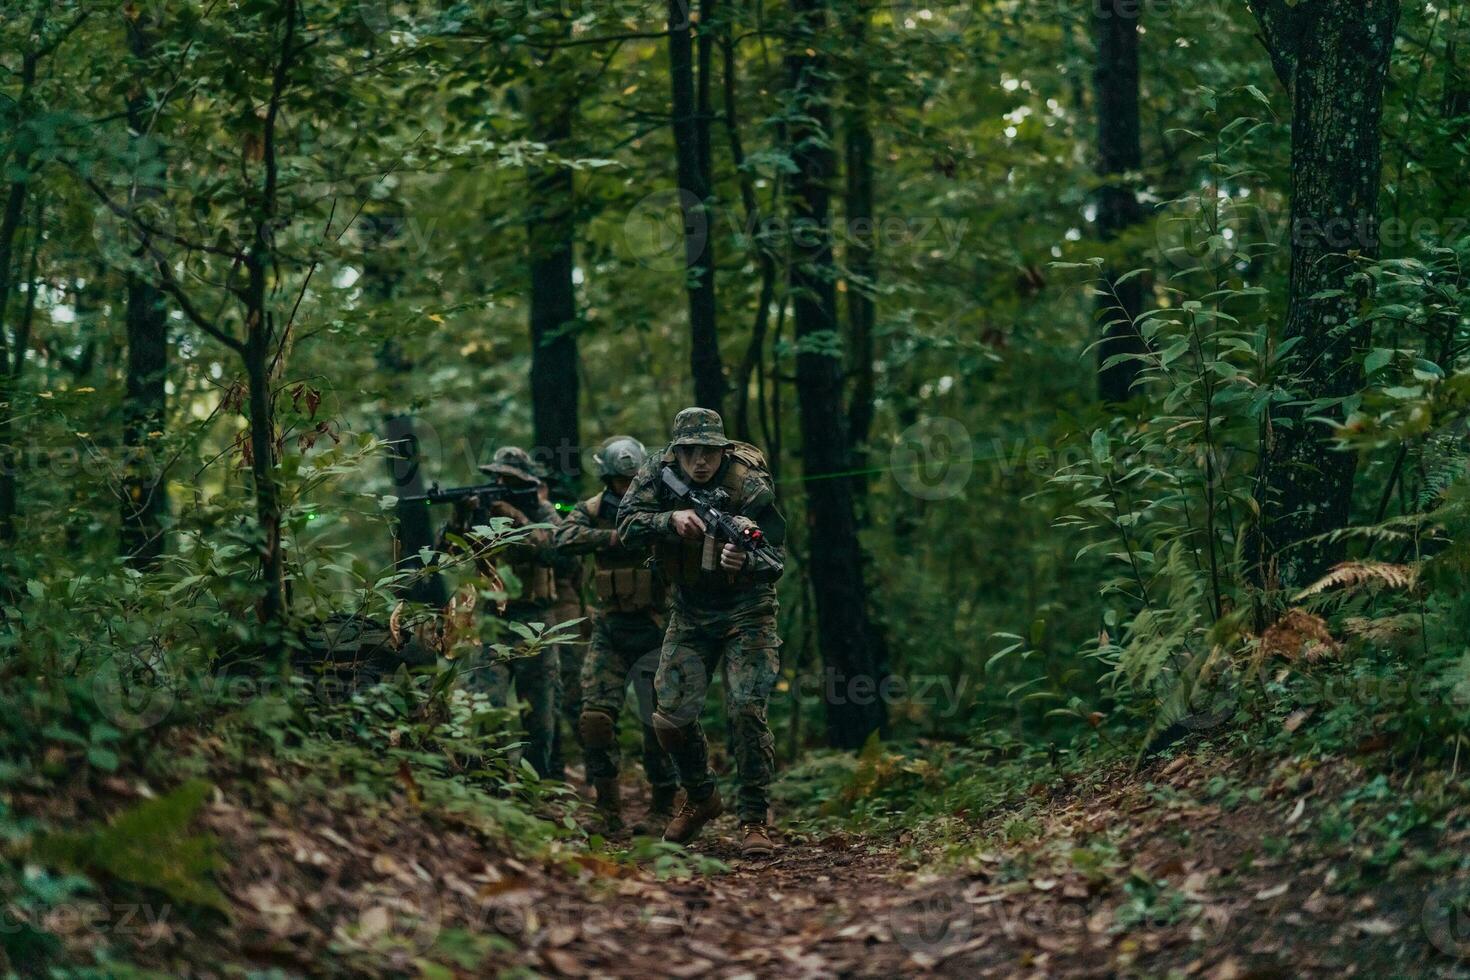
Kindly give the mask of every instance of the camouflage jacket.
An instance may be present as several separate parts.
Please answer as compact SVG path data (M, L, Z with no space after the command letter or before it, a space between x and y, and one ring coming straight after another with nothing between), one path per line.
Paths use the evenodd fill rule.
M565 555L586 555L593 554L611 559L624 558L630 563L645 561L648 555L648 548L612 547L617 530L617 521L621 499L608 491L600 495L579 502L556 530L555 543L558 553Z
M683 507L659 478L664 466L678 467L672 448L659 453L652 454L637 473L619 508L618 533L625 547L653 547L658 564L681 600L729 601L756 593L771 593L781 569L760 569L731 573L721 570L695 572L690 562L697 563L700 542L684 542L672 528L672 514ZM737 442L706 487L721 487L730 495L729 514L750 519L761 528L767 542L784 561L785 520L776 505L773 483L758 450Z

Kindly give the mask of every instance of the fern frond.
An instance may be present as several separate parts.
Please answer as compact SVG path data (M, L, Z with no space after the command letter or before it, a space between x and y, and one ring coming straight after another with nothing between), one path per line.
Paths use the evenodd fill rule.
M1421 619L1418 613L1408 613L1378 618L1362 617L1347 617L1343 622L1343 629L1350 635L1367 641L1371 643L1392 644L1400 642L1418 633L1421 627Z
M1417 581L1418 566L1369 561L1349 561L1336 566L1325 576L1303 590L1295 598L1296 602L1335 588L1342 588L1348 591L1354 591L1368 584L1380 584L1389 588L1404 591L1412 590Z

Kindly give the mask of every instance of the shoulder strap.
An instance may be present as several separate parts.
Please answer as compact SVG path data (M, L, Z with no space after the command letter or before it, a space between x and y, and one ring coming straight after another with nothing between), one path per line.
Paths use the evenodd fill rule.
M761 450L751 443L737 441L732 443L730 455L750 469L763 473L769 473L769 466Z

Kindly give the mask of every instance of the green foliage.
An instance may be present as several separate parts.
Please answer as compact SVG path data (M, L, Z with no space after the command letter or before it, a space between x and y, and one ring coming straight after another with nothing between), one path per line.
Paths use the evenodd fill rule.
M106 873L121 880L157 889L178 901L228 911L227 902L207 876L221 865L213 840L207 835L191 835L188 828L211 789L207 782L191 781L162 797L144 801L118 815L108 826L88 831L49 833L36 838L30 851L38 860L55 867Z

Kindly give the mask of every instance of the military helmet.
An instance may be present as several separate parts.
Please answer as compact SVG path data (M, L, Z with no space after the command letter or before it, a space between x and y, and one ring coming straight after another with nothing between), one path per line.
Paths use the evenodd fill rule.
M607 438L593 455L599 477L606 479L614 477L633 477L647 456L647 450L641 442L630 436L618 435Z
M542 482L538 474L536 465L526 451L518 447L507 446L496 450L491 463L479 466L481 472L495 476L508 476L532 483Z
M672 445L677 446L699 445L721 447L729 446L731 442L725 436L723 422L719 414L711 409L692 407L680 411L674 419Z

